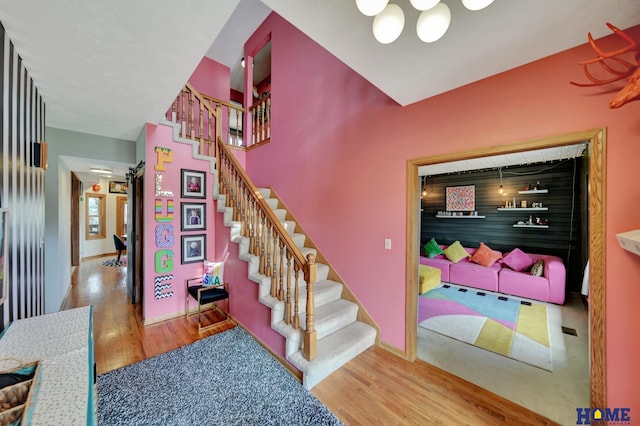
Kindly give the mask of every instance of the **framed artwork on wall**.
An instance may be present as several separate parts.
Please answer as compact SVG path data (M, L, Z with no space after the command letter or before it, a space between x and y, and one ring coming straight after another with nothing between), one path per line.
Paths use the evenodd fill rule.
M181 263L184 264L204 261L206 257L206 234L199 234L197 235L185 235L181 236Z
M475 211L475 185L468 185L466 186L462 186L446 187L446 211Z
M126 194L127 194L128 189L128 185L126 181L109 181L109 193Z
M206 172L194 170L181 169L181 197L186 198L205 198L206 190Z
M206 203L195 203L183 202L181 205L181 231L206 230Z

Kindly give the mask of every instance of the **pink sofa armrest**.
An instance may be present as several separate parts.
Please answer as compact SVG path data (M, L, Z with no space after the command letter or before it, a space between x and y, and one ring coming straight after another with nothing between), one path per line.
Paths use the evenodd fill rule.
M544 271L543 276L549 280L549 302L560 304L564 304L565 298L566 274L566 268L561 258L555 256L530 254L530 256L536 260L542 259L544 262Z

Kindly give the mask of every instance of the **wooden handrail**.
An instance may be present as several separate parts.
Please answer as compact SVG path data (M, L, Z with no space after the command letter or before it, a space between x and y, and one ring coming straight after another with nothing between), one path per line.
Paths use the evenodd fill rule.
M280 221L255 186L231 151L219 136L217 143L218 152L223 151L225 156L228 158L238 172L239 176L244 184L250 191L250 193L253 197L260 205L265 212L269 221L273 224L289 249L290 249L296 260L301 265L306 265L306 259Z

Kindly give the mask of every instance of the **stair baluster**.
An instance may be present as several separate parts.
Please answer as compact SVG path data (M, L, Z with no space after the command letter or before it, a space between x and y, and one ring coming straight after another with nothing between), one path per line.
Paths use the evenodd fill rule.
M252 199L251 204L251 212L249 222L250 220L250 234L249 253L253 255L257 254L256 253L256 218L257 216L256 201Z
M285 244L281 240L280 245L280 258L279 279L279 283L278 288L277 297L279 301L284 301L284 277L283 275L285 270L284 263L284 256Z
M315 328L315 306L313 302L314 300L314 284L317 279L317 265L313 254L309 254L307 257L307 262L305 270L305 280L307 284L306 315L306 328L304 334L303 354L305 359L310 360L315 359L317 354L317 336Z
M277 278L278 276L277 269L278 271L278 257L279 239L274 227L272 235L273 249L273 268L271 276L271 282L270 295L275 298L277 294L278 282Z
M265 255L265 270L264 275L271 277L272 272L271 265L272 255L271 251L272 245L273 231L271 223L267 223L265 235L265 244L266 248Z
M295 261L294 268L294 291L293 302L294 300L293 313L292 326L296 329L300 329L299 312L299 278L300 268L299 264Z
M194 108L194 98L195 96L193 92L189 92L189 98L188 115L187 120L189 124L188 131L188 137L193 140L194 138L194 117L195 113Z
M285 300L285 309L284 320L286 324L291 324L291 280L292 270L291 265L292 261L291 254L288 250L287 253L286 285Z

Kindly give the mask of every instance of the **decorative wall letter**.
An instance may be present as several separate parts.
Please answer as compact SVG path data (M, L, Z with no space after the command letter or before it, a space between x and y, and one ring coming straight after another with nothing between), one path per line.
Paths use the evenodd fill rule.
M167 211L166 215L164 214L163 203L163 199L155 199L155 220L158 222L171 222L174 217L174 200L167 200Z
M158 197L173 197L173 192L171 191L164 191L163 188L163 177L162 173L156 171L155 176L155 196Z
M154 170L159 171L166 171L165 162L169 163L173 161L173 152L171 149L162 147L155 147L155 151L157 156L157 162L155 166L154 165Z
M156 226L155 232L156 234L156 246L159 248L166 248L174 246L174 226L170 224L161 224Z
M165 292L164 290L168 289L172 287L172 282L164 282L166 281L173 280L173 275L160 275L155 278L155 287L154 291L155 295L155 299L161 299L171 297L175 294L171 291Z
M158 273L162 273L171 272L173 269L173 250L169 249L163 249L165 250L160 250L155 253L155 271Z

